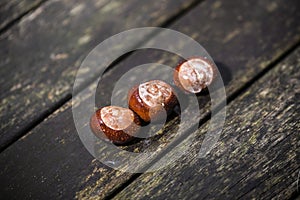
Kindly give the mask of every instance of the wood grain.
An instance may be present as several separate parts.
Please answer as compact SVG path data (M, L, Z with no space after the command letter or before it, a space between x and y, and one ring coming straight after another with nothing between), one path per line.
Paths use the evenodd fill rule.
M183 0L156 2L150 4L146 1L130 0L125 2L121 0L110 1L106 0L73 1L65 0L63 1L51 1L47 2L29 15L25 17L15 26L0 36L0 63L1 67L0 71L1 77L0 99L1 104L0 111L1 130L0 145L0 151L24 134L51 113L58 108L71 97L74 79L79 65L92 48L107 38L126 29L145 26L160 26L196 1L192 0L184 1ZM83 85L97 76L97 72L93 73L81 72L87 74Z
M41 198L49 196L55 198L103 198L115 191L135 175L110 169L98 161L93 159L85 149L78 138L72 117L70 101L27 135L3 152L0 156L0 165L5 167L0 171L1 184L0 191L7 196L15 195L19 197L31 197ZM176 22L171 28L185 33L193 37L206 48L217 62L226 84L226 90L230 98L247 83L267 68L269 64L275 61L299 41L299 23L296 16L299 14L294 6L287 5L284 1L277 0L275 8L270 9L268 1L260 1L255 4L243 2L237 5L235 1L217 2L208 1L201 4ZM115 80L132 67L150 61L174 66L178 60L176 56L158 51L147 50L137 52L107 72L105 80L111 80L105 83L106 89L100 90L98 98L102 96L104 102L109 103L111 89ZM159 146L163 147L171 141L175 132L178 122L175 118L167 124L163 135L138 142L127 147L122 148L139 152L146 150L152 150ZM198 96L204 114L209 114L209 96L205 94ZM278 34L266 34L266 27L270 28ZM92 94L95 90L97 83L93 83L89 88ZM186 124L187 129L192 125ZM291 3L298 4L296 0ZM271 12L267 12L268 8Z
M227 1L220 3L205 2L189 13L185 17L174 24L171 28L195 37L196 40L205 47L214 59L218 66L226 87L227 97L231 98L246 84L266 69L268 65L275 61L288 49L299 41L300 25L295 18L295 14L291 15L294 11L290 10L280 1L276 2L276 8L270 9L268 2L259 2L260 8L253 4L253 9L247 2L241 2L234 7L232 2ZM112 91L115 85L113 84L125 73L134 66L136 66L153 61L170 66L176 66L180 58L165 52L150 50L136 52L131 57L120 64L120 67L108 72L107 77L101 82L110 84L99 84L97 89L98 99L97 106L110 105ZM136 152L151 151L158 149L162 149L174 139L184 132L178 132L179 117L175 117L166 124L164 129L159 131L157 137L151 138L132 145L126 148ZM201 110L201 116L198 122L208 116L210 112L210 96L204 93L198 96L198 100ZM192 126L198 124L191 124L188 122L180 124L187 130ZM265 29L265 25L272 29L278 34L271 34ZM145 71L145 75L156 72L154 68L149 67L148 71ZM191 112L190 121L195 121ZM288 15L279 17L282 13L286 13ZM295 35L290 38L286 35ZM122 102L127 101L125 96ZM272 12L266 12L266 10L272 10ZM274 19L278 19L275 25ZM255 14L251 11L255 9ZM282 30L283 26L287 29ZM228 10L232 10L229 14ZM276 9L283 9L282 11Z
M2 32L2 29L12 23L16 20L27 14L29 12L38 7L41 3L45 2L45 0L21 0L23 1L15 0L2 0L0 4L0 29Z
M118 194L115 199L198 199L288 199L298 190L296 184L300 168L300 137L299 133L300 127L300 106L299 101L300 89L299 84L300 48L269 72L229 105L227 118L222 135L212 152L204 158L199 158L198 153L209 124L207 124L197 132L196 138L189 136L188 140L193 140L194 144L190 148L189 153L185 155L173 165L157 172L144 174Z

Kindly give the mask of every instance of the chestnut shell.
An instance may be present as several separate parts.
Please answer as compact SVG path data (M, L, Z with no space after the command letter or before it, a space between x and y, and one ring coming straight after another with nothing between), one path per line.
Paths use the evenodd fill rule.
M104 140L108 138L111 141L116 144L124 144L130 142L138 132L141 124L141 122L138 116L133 112L134 116L134 119L131 124L128 125L128 127L122 130L116 130L111 128L106 125L101 117L101 109L103 109L104 108L100 108L91 116L90 121L90 127L93 133L99 138ZM132 112L131 109L130 112Z
M193 57L179 63L175 69L173 76L173 79L176 86L182 90L187 93L200 93L198 92L194 92L186 89L182 84L179 78L179 72L182 65L183 65L187 62L194 59L199 59L206 63L211 67L213 74L212 80L210 84L208 85L202 85L198 87L201 87L201 90L206 89L215 79L217 75L217 69L213 63L209 60L207 58L201 57Z
M163 119L163 113L166 111L167 115L171 113L175 105L179 103L173 89L170 85L166 84L171 88L171 93L170 97L166 99L163 105L156 105L158 106L151 107L145 103L139 95L139 85L134 86L128 93L128 98L129 108L135 112L143 121L148 122L153 121L151 122L156 122Z

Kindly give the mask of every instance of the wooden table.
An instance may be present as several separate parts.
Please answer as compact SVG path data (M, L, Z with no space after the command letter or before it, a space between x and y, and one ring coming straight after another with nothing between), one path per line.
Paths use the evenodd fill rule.
M298 199L300 190L300 46L300 0L220 1L173 0L154 1L138 0L91 0L85 1L53 0L3 0L0 4L0 40L1 106L0 119L1 123L0 142L0 199L148 199ZM172 29L188 35L204 46L216 62L223 79L227 96L227 118L220 138L210 153L202 159L197 156L200 147L209 126L210 118L210 98L208 92L197 96L202 112L197 124L184 124L186 131L181 133L181 138L194 140L188 152L174 163L159 171L143 173L130 173L112 169L91 156L80 141L74 123L72 113L72 90L77 70L88 52L105 39L122 31L145 26L163 27ZM123 73L138 65L153 62L173 66L179 61L179 57L167 52L153 49L137 50L122 57L105 73L103 81L104 87L99 89L99 105L109 105L113 85ZM174 116L156 136L145 140L141 140L120 148L138 153L148 150L157 150L157 159L163 159L169 149L164 148L173 141L180 120L179 116ZM82 72L85 76L77 92L90 88L93 93L99 73ZM136 43L153 39L154 34ZM188 129L194 126L198 130L192 133ZM154 164L145 162L146 168Z

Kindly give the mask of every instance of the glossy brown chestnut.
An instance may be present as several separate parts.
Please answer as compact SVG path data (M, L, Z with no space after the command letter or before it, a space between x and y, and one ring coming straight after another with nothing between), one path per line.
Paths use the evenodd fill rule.
M178 65L175 70L174 75L174 79L175 85L187 92L190 93L198 93L202 91L200 90L207 88L213 81L215 79L217 70L215 66L211 61L204 57L195 57L197 58L192 58Z
M93 133L98 137L102 139L106 139L103 134L105 134L107 138L111 141L116 144L123 144L128 142L134 138L133 136L137 134L140 126L140 120L138 116L134 112L129 109L116 106L107 106L97 110L92 116L90 120L90 126Z
M141 84L134 87L129 91L128 96L129 108L139 115L139 117L146 122L154 121L158 121L164 118L164 113L169 114L177 103L177 99L174 92L173 88L168 84L162 81L158 80L152 80Z

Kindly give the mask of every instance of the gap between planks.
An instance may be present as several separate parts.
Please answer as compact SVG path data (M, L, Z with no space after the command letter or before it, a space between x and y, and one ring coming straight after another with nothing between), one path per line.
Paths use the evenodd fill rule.
M0 29L0 35L4 33L20 21L21 21L22 17L23 19L24 17L38 9L38 8L47 2L49 0L44 0L39 2L35 5L34 5L26 11L25 11L15 18L10 21Z

